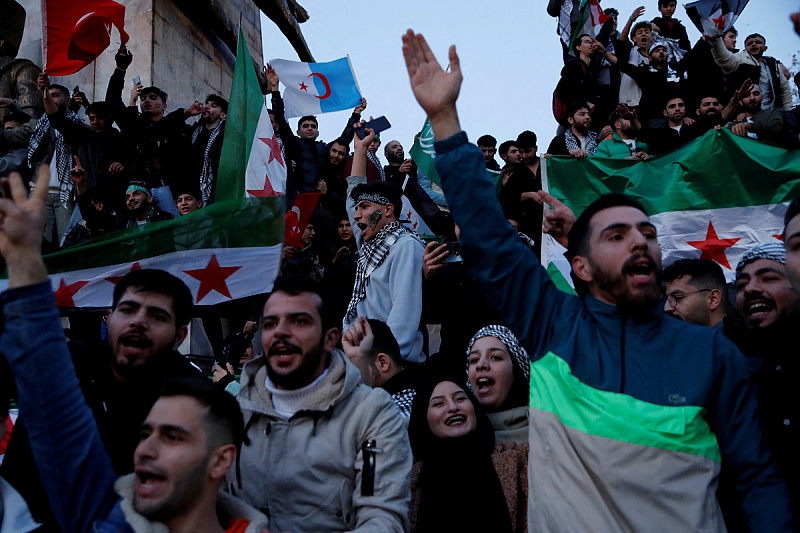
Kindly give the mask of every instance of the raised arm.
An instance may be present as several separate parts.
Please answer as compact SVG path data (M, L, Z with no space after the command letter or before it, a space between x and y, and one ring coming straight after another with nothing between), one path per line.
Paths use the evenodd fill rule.
M10 182L6 179L2 180L4 194L0 202L0 250L8 265L9 289L0 295L3 310L4 328L0 342L0 351L8 360L14 374L19 396L20 416L24 418L33 454L54 515L63 531L89 531L97 518L108 514L117 500L112 487L116 477L99 435L94 418L83 397L68 351L52 291L41 255L41 228L44 222L44 204L50 171L45 164L39 172L37 184L29 200L19 174L13 174Z
M630 30L633 24L645 11L645 6L639 6L634 10L623 28L620 33L619 41L623 42L630 41L629 36Z

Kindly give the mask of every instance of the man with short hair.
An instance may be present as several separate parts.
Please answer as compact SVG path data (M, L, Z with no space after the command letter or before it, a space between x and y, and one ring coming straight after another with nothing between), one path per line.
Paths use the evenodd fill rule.
M649 65L649 49L653 39L651 23L644 21L633 24L644 12L645 8L641 6L634 10L621 31L619 40L614 42L615 54L617 61L616 65L620 66L623 62L635 67L645 66ZM643 92L634 79L624 72L621 76L618 103L630 106L638 106Z
M328 160L323 166L321 174L320 192L322 193L321 199L326 205L330 211L338 211L344 206L346 195L346 183L344 175L346 165L350 150L349 147L349 141L340 137L328 144Z
M420 329L422 308L422 265L423 245L415 233L401 224L402 194L401 188L388 182L376 181L367 184L365 173L367 161L365 153L374 132L356 141L353 159L353 175L348 178L348 211L359 252L355 282L343 323L342 331L346 332L355 322L359 315L384 321L389 325L399 344L403 361L411 363L423 363L426 358L423 348L423 336Z
M202 108L201 117L192 129L190 159L192 166L190 187L198 187L202 194L199 199L203 205L210 205L214 199L215 188L224 136L225 123L228 109L228 101L219 95L211 94L206 97Z
M478 139L477 143L483 152L487 169L499 171L500 168L494 157L497 151L497 140L492 136L487 134L482 136Z
M668 64L668 49L663 43L654 41L650 44L648 65L634 66L624 62L616 63L620 70L635 80L642 92L637 109L637 113L643 125L649 128L662 127L665 121L663 114L664 103L671 95L680 92L681 75Z
M384 153L388 164L383 168L386 181L402 187L407 178L417 180L417 166L411 158L405 158L404 150L401 144L396 140L392 140L385 146Z
M202 379L179 382L163 390L144 420L135 429L139 441L133 456L135 472L118 479L90 410L86 404L67 349L45 266L38 252L39 226L43 220L44 188L31 199L17 202L5 199L0 207L5 221L0 249L9 267L9 289L2 294L4 329L1 352L8 359L16 381L20 408L45 490L59 527L63 531L109 530L128 532L136 530L193 531L202 533L237 532L257 533L269 525L265 517L242 502L219 491L227 472L233 467L243 434L242 413L231 396ZM19 178L12 186L17 198L25 196ZM132 323L140 319L140 310L131 308L127 314ZM141 341L149 336L144 330L136 332L141 352L146 350ZM144 312L168 315L172 310L157 307ZM138 293L151 305L153 293ZM67 412L69 423L52 424L54 419L63 419ZM169 328L174 316L169 315L161 328Z
M336 347L339 335L334 309L324 287L306 277L296 275L277 278L263 309L261 340L265 355L245 363L238 400L247 420L247 438L241 452L241 467L227 476L230 491L269 515L272 530L298 533L324 531L376 531L399 532L408 530L409 476L411 465L410 445L400 414L387 392L362 385L360 373Z
M60 131L52 127L49 118L49 114L62 113L69 121L82 124L82 120L73 112L68 109L69 90L61 85L51 85L48 75L40 72L37 80L48 114L41 117L35 127L28 145L28 164L33 168L38 164L48 165L50 169L50 178L46 208L46 223L44 229L44 238L53 245L58 246L64 233L68 228L74 206L73 193L73 184L69 173L73 163L73 156L70 145Z
M519 164L522 160L519 148L515 145L515 141L509 140L501 143L498 150L498 154L504 162L503 170L511 166Z
M595 156L601 157L630 159L637 158L646 162L649 158L647 144L637 140L637 136L642 129L636 111L630 109L626 106L621 105L610 115L609 122L613 129L612 137L599 143Z
M399 346L389 327L382 321L359 316L357 321L343 336L342 341L343 349L348 358L360 371L362 383L372 388L379 387L389 392L403 416L407 419L411 414L412 402L424 373L422 369L416 366L408 366L403 363Z
M723 39L714 39L705 37L713 42L711 49L714 59L719 66L728 72L736 72L740 71L760 87L763 98L762 109L769 109L776 107L789 111L794 107L793 102L791 88L788 81L783 75L775 58L763 55L767 49L766 40L762 35L755 33L745 37L745 49L737 53L731 52L725 45Z
M685 100L680 96L672 94L667 97L662 113L668 122L665 126L651 128L645 131L647 143L653 155L671 152L702 135L707 130L703 130L698 122L687 124L683 123L687 115Z
M118 218L117 225L119 229L130 227L137 225L142 225L147 223L173 219L172 214L162 211L158 206L154 204L152 192L141 182L131 182L125 194L127 211L123 217Z
M578 101L571 104L567 110L567 120L570 126L564 133L553 138L547 151L548 155L571 155L575 158L584 158L595 153L598 141L596 132L590 130L592 122L589 103L585 101Z
M471 272L497 300L497 309L531 357L529 479L539 481L530 485L528 523L531 530L649 530L655 522L660 528L687 531L720 531L722 518L715 495L720 470L732 472L751 531L790 531L794 512L783 480L779 477L764 445L755 412L757 405L747 362L731 342L718 332L666 318L660 306L661 253L655 227L639 202L619 194L605 194L585 208L569 232L568 255L573 274L586 294L581 298L562 292L505 221L498 205L484 201L494 188L483 167L482 155L461 130L455 105L463 76L454 46L449 49L450 73L442 70L423 37L409 30L403 37L403 49L413 92L430 120L436 141L436 165L460 232L462 255ZM563 203L547 220L565 215ZM557 202L542 191L543 201Z
M681 259L664 268L664 277L666 296L664 307L665 313L675 318L698 325L724 331L724 323L727 307L727 289L725 277L720 265L713 261L701 259Z
M742 112L742 118L728 123L725 127L731 130L731 132L740 137L748 137L761 140L778 142L782 140L782 133L784 129L784 113L782 109L773 107L768 109L763 108L763 94L760 85L752 84L743 98L738 90L733 99L739 98L739 107Z

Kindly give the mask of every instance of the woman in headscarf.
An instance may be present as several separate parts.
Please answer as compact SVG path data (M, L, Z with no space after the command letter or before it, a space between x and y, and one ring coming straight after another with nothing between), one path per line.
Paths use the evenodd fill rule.
M467 348L467 374L470 388L487 413L495 434L496 442L506 441L521 444L528 442L529 386L530 367L527 353L513 333L506 326L490 325L480 329L472 338Z
M412 468L411 483L412 495L410 518L416 533L451 531L525 532L527 522L527 446L516 446L507 442L495 447L494 434L488 418L478 402L465 385L456 378L444 375L433 379L418 389L413 403L409 426L409 435L416 462Z

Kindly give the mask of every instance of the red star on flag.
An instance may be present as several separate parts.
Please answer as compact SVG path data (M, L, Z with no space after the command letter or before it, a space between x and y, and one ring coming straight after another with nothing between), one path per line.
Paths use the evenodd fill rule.
M307 93L307 86L302 82L300 82L299 85L300 85L300 89L306 91Z
M780 235L771 235L775 238L781 241L782 243L784 240L784 238L782 234L778 234Z
M62 308L67 307L76 307L72 297L82 288L90 282L88 281L80 281L67 285L63 278L60 281L59 288L55 291L55 295L57 306Z
M687 241L688 244L702 251L700 259L709 259L715 261L730 270L730 265L725 254L725 250L733 246L740 238L730 239L719 239L713 226L710 220L706 236L705 241Z
M275 133L272 138L258 138L263 142L270 148L270 155L267 164L268 166L273 160L277 160L281 165L285 167L280 148Z
M231 267L221 267L218 262L216 255L212 254L207 266L203 269L185 271L183 272L201 282L197 295L196 303L198 303L210 292L214 290L230 299L232 298L225 280L242 267L241 266Z
M111 277L104 278L108 281L115 285L125 276L113 276ZM129 272L142 269L141 268L140 264L137 260L137 262L133 263Z
M724 17L721 13L718 19L712 19L716 27L721 28L719 29L724 29L725 21Z
M248 193L255 197L264 197L277 196L280 194L274 190L272 186L268 175L265 175L265 182L263 190L247 190Z

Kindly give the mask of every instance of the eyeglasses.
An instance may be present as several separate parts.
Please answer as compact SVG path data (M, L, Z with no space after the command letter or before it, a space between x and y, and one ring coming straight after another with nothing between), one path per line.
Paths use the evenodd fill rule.
M676 307L677 303L682 299L689 295L698 293L711 291L711 289L702 289L695 291L689 292L675 291L666 295L666 298L671 307Z

